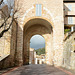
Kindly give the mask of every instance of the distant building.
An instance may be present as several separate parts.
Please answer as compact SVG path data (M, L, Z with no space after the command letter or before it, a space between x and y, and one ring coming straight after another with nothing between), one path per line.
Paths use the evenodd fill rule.
M46 62L45 54L40 54L42 55L36 55L35 64L45 64Z
M64 0L64 9L63 7L64 11L64 22L65 28L70 28L72 33L74 30L75 32L75 0Z

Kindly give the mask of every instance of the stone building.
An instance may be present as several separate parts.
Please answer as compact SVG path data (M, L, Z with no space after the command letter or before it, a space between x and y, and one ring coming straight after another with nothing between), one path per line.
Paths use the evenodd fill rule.
M70 31L69 32L65 34L64 39L64 45L63 58L63 63L65 68L66 66L66 68L75 70L75 13L74 15L75 11L75 0L64 0L64 25L65 29L70 29Z
M75 29L75 13L74 15L75 11L75 0L64 0L64 21L65 29L66 27L71 29L71 31L72 33Z
M0 61L0 70L2 68L12 67L12 66L21 66L21 65L24 65L29 63L29 50L30 50L30 40L32 36L38 34L44 37L45 41L46 41L45 50L46 50L46 64L48 64L48 65L54 65L54 66L62 66L62 65L65 65L63 64L63 58L64 58L63 52L64 52L64 41L63 40L64 40L64 26L65 26L65 28L71 28L72 30L71 31L73 31L74 30L74 21L72 20L72 18L74 19L75 16L73 12L75 12L74 9L75 6L74 6L75 0L72 1L72 0L65 0L63 1L63 0L55 0L53 1L53 0L18 0L19 2L17 2L17 0L15 0L15 9L19 9L19 11L18 12L16 12L15 17L16 18L16 21L15 22L17 22L17 23L14 23L14 25L12 25L11 34L10 35L11 36L9 40L10 40L9 44L7 45L9 48L10 53L9 56L7 56L7 58L5 57L5 58L3 58L3 60ZM68 10L67 9L70 9L71 7L69 6L68 8L67 5L71 4L73 6L73 9L72 8L73 12L70 11ZM3 45L3 46L0 46L0 47L2 47L2 48L0 48L2 52L2 48L3 48L3 46L4 46L5 49L4 50L6 52L9 49ZM3 44L5 43L6 46L6 43L4 41L2 42ZM7 34L5 34L7 38ZM3 37L0 40L2 40ZM67 7L67 9L66 8ZM68 18L68 17L70 17ZM68 23L70 23L68 24ZM71 24L71 23L73 23ZM17 3L18 3L18 4ZM18 5L18 6L17 5ZM70 22L71 21L71 22ZM73 22L72 21L73 21ZM5 39L6 39L6 38ZM2 44L1 44L2 45ZM7 65L8 64L8 65Z
M42 55L36 55L35 64L45 64L46 63L45 58L45 54L40 54Z
M73 32L64 39L64 49L63 53L64 57L63 55L63 61L64 67L65 67L69 69L75 69L75 31Z

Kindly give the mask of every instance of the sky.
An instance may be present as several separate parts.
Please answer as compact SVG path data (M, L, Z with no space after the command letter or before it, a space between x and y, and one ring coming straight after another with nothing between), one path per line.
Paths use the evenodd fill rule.
M8 5L9 8L11 4L12 7L14 4L14 0L4 0L2 4L1 3L0 7L3 7L5 4ZM1 1L2 0L0 0L0 1Z
M12 7L14 3L14 0L5 0L3 1L5 5L6 3L9 7L10 3ZM0 1L1 1L2 0L0 0Z
M41 36L39 35L35 35L31 38L30 43L30 47L36 49L34 50L45 47L45 39Z

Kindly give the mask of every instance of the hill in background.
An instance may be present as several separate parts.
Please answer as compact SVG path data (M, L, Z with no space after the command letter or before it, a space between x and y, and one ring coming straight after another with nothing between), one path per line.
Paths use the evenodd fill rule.
M37 55L45 54L45 48L41 48L36 50L35 50Z

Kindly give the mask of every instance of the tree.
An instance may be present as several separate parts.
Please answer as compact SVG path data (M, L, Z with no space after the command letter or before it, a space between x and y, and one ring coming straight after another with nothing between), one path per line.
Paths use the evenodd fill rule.
M14 16L16 12L18 12L19 10L17 5L17 8L15 9L15 4L14 3L12 4L12 2L10 0L7 0L8 6L9 7L9 13L8 16L5 14L6 13L1 10L2 14L4 14L6 17L3 18L3 23L0 25L0 30L3 27L5 28L0 32L0 39L4 35L5 32L7 32L10 28L12 26L12 24L15 19L15 17ZM4 1L4 0L0 0L0 7ZM10 22L9 25L7 24L7 21L11 18L11 21ZM18 3L18 0L17 0L17 3ZM14 1L14 0L13 0ZM17 4L18 5L18 4ZM13 11L12 10L13 10ZM11 11L12 11L12 12ZM11 13L12 13L12 14ZM8 26L7 25L8 25Z
M1 0L0 2L0 6L3 2L3 0Z
M41 48L36 50L35 50L37 55L45 54L45 48Z

